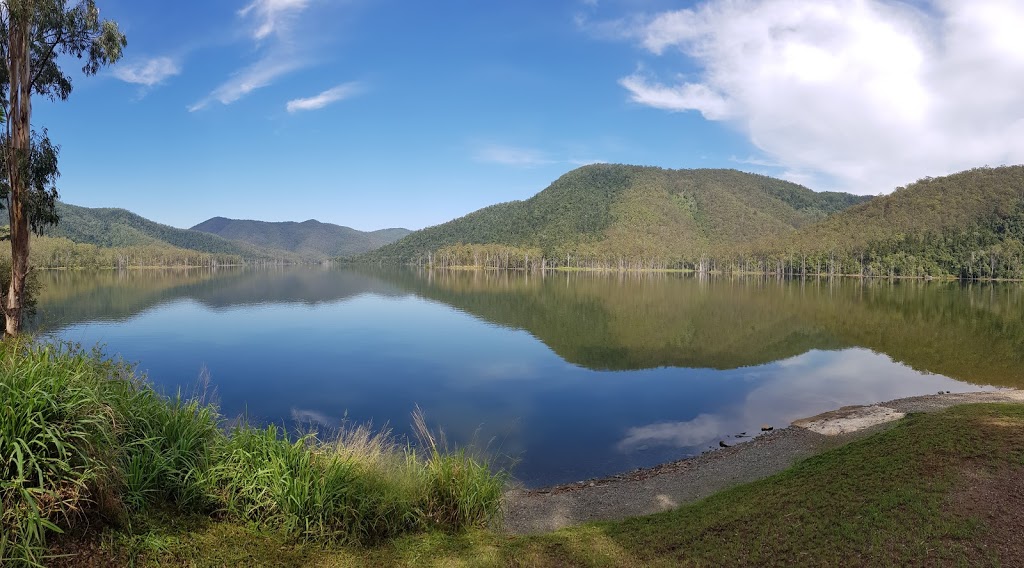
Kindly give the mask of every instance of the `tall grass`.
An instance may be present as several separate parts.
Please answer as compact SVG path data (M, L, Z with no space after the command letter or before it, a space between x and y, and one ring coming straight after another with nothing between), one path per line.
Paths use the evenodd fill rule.
M489 464L483 456L473 456L464 449L451 450L442 433L436 435L428 427L423 413L418 407L413 415L413 426L425 454L418 461L414 455L410 459L422 466L417 470L424 492L421 496L420 509L425 520L441 530L455 530L482 526L500 514L501 497L505 483L504 475L493 475Z
M47 533L72 524L77 516L83 514L87 500L97 503L108 487L112 475L106 455L115 445L113 429L116 411L109 402L101 382L90 379L99 374L118 371L115 365L103 365L79 352L74 353L51 346L27 347L8 341L0 346L0 475L0 563L12 559L31 564L39 564ZM56 357L64 363L58 367L51 364Z
M259 428L244 424L227 430L216 406L200 398L163 397L136 376L130 366L73 346L5 341L0 348L0 564L40 566L46 559L47 536L99 519L130 531L134 519L158 507L193 515L228 516L305 540L371 544L414 530L454 530L486 524L498 516L505 474L492 472L487 463L463 451L449 452L427 428L421 414L414 417L421 437L420 449L397 443L387 431L374 432L367 426L347 427L329 441L310 434L293 440L277 426Z

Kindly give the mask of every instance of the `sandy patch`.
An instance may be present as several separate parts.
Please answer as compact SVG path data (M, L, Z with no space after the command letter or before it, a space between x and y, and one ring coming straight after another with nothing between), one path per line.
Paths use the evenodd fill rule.
M897 420L905 416L905 413L883 406L855 406L843 408L793 422L793 426L803 428L827 436L834 436L854 432L877 425Z

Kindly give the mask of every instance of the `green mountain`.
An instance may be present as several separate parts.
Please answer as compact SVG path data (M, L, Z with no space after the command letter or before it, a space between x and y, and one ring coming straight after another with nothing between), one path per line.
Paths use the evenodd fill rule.
M501 245L524 249L551 259L569 255L593 258L659 258L671 261L705 254L724 245L744 244L764 236L782 236L869 198L840 193L816 193L800 185L764 176L729 170L670 170L653 167L599 164L581 167L565 174L541 192L526 200L494 205L440 225L424 229L362 257L363 260L410 262L458 244Z
M296 259L297 255L256 246L248 243L233 241L205 232L181 229L154 222L124 209L108 208L87 208L58 202L57 209L60 220L57 225L46 230L46 236L65 238L78 243L85 243L105 247L127 247L153 245L168 246L214 254L236 255L244 258L265 260L272 259Z
M365 232L342 226L311 220L300 222L271 222L229 219L222 217L215 217L193 226L191 230L213 234L230 240L246 242L260 247L290 251L307 257L322 258L351 256L368 252L407 236L411 231L401 228L394 228Z
M995 218L1006 218L1012 215L1024 200L1024 165L994 168L978 168L938 178L926 178L847 210L813 226L805 228L792 237L792 242L806 246L823 242L842 249L861 247L902 234L940 232L947 229L973 226Z

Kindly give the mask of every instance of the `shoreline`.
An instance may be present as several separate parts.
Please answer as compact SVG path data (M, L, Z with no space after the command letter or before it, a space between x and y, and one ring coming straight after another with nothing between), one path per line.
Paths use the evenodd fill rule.
M405 266L419 270L465 272L505 272L542 274L547 273L559 273L656 274L684 274L702 277L754 277L789 280L808 280L851 279L869 281L901 281L985 283L995 282L1018 283L1024 282L1024 278L964 278L950 274L930 276L872 275L853 273L833 273L780 274L773 272L709 270L701 271L690 268L648 268L586 267L560 266L544 268L502 267L471 265L441 265L411 264L386 265L389 266ZM385 266L378 263L367 263L351 262L346 264L353 266Z
M845 407L795 421L786 427L776 429L737 443L730 447L675 461L609 476L534 489L515 488L505 492L505 519L500 531L511 534L531 534L549 532L565 527L592 521L613 520L662 512L702 499L727 488L761 479L782 471L799 461L887 428L908 413L936 411L963 404L1002 402L1024 403L1024 390L1003 389L994 391L936 394L896 399L871 405Z

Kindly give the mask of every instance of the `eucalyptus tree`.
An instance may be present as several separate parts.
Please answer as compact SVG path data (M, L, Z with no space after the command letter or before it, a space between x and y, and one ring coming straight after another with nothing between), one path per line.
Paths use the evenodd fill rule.
M99 69L120 59L127 40L114 21L102 20L94 0L0 0L0 100L5 120L4 130L0 138L0 207L8 209L9 233L3 237L10 240L12 253L10 282L0 304L5 317L5 335L17 334L21 328L29 264L30 234L58 221L55 206L58 193L55 183L59 174L57 163L59 147L50 142L46 130L32 130L32 96L41 96L52 101L68 99L72 91L72 80L58 64L72 57L83 62L82 73L93 76Z

